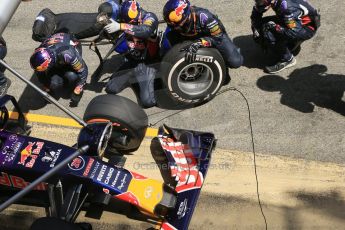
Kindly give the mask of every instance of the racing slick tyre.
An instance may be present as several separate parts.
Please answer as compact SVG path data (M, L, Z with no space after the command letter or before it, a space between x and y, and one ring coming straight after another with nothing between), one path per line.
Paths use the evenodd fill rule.
M197 61L193 63L189 63L185 61L185 52L180 50L191 44L191 41L186 41L176 45L171 49L168 52L164 57L161 64L160 73L162 77L162 80L170 97L175 101L183 105L196 106L205 103L213 98L225 82L226 70L225 62L217 49L211 48L202 48L197 51Z
M83 119L88 123L101 122L112 122L113 125L112 134L109 140L107 151L112 153L117 152L123 154L132 152L138 149L145 135L148 124L148 117L144 110L138 105L129 99L115 95L108 94L98 96L92 99L86 108Z

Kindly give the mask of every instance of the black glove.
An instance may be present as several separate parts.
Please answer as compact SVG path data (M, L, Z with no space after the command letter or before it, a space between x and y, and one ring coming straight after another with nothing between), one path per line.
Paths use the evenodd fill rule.
M77 94L73 91L70 98L71 99L70 102L70 107L77 107L80 100L81 100L83 93L83 91L82 91L78 94Z
M196 42L191 44L185 48L180 51L186 51L185 56L185 60L190 63L195 62L196 60L196 55L199 48L202 47L202 43L199 41L200 42Z

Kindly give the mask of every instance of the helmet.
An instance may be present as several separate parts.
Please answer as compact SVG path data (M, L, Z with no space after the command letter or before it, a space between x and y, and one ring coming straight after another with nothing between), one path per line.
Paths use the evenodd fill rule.
M135 0L129 0L131 1L126 1L121 4L120 11L120 18L122 22L129 23L137 23L139 20L141 12L141 9L139 3Z
M181 26L189 17L191 13L191 8L189 0L168 0L165 5L163 9L163 16L165 21L170 25L179 25Z
M119 11L120 6L118 2L113 0L108 0L108 1L101 4L98 9L98 13L101 14L105 14L110 18L114 18L112 19L117 20L118 19Z
M30 62L31 68L35 70L36 71L41 72L45 71L53 65L55 61L55 58L53 54L46 48L37 48L34 52L30 59Z

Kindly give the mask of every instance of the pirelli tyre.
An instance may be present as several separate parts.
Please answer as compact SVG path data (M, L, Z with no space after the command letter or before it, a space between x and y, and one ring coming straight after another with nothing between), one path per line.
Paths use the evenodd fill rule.
M138 105L129 99L115 95L108 94L98 96L92 99L86 108L83 119L88 123L101 122L111 122L113 126L112 130L112 134L109 140L106 152L116 153L117 152L124 154L134 151L138 149L145 135L148 125L148 117L144 110Z
M176 45L171 49L169 51L164 57L161 64L160 73L168 94L173 100L184 105L200 105L212 99L219 90L225 81L226 67L223 58L217 49L211 48L203 48L199 49L197 55L195 63L189 63L185 61L185 52L180 50L187 46L192 42L188 41Z

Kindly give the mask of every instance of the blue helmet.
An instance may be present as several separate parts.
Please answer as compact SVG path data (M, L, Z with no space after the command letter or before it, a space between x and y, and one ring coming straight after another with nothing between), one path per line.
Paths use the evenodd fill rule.
M179 25L180 26L188 19L191 13L191 8L189 0L168 0L165 5L163 9L163 17L167 24L175 26Z
M139 20L141 13L141 8L139 4L136 0L130 0L122 3L120 9L120 19L122 22L129 23L137 23Z
M51 52L46 48L40 47L42 48L37 48L32 55L30 59L30 62L31 68L35 70L35 71L42 72L52 67L52 66L55 62L55 58L53 53Z

